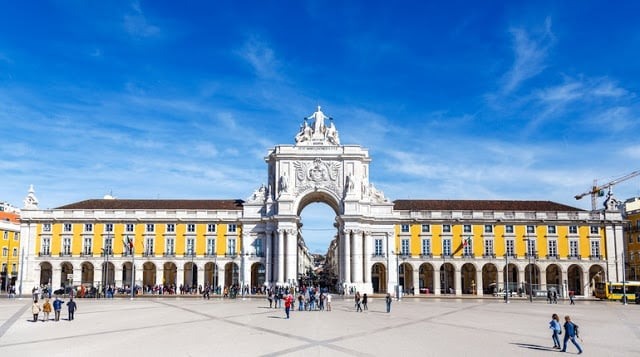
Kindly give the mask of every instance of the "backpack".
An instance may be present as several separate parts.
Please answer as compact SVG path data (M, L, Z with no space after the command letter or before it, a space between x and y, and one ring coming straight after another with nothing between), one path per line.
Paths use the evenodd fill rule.
M579 326L575 324L574 325L575 336L578 337L579 337Z

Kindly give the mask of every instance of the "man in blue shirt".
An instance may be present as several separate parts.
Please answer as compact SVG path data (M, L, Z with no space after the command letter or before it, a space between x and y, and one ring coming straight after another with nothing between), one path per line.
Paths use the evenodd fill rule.
M55 321L59 321L60 317L61 308L63 303L64 302L57 297L56 297L53 303L54 312L55 316Z
M581 347L577 342L575 337L578 337L578 326L574 324L571 320L570 316L565 316L565 321L564 325L565 331L564 342L562 352L566 352L567 344L569 339L575 345L578 350L578 354L581 354L583 351Z

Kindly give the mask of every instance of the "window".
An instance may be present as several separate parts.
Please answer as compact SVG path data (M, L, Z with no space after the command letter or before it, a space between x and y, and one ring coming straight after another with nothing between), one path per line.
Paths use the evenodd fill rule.
M443 234L444 233L450 233L451 231L451 225L447 224L444 224L442 227Z
M570 226L569 227L569 233L572 234L578 234L578 227L574 225Z
M430 231L430 225L428 224L422 224L421 228L421 232L425 233L429 233Z
M598 234L599 232L599 227L597 226L590 226L590 233L593 234Z
M86 237L84 238L84 242L83 253L86 255L91 255L92 253L92 238L90 237Z
M193 238L187 238L186 241L186 255L190 256L194 256L195 254L195 239Z
M84 232L93 232L93 224L88 223L84 225Z
M470 237L463 237L463 255L466 256L470 256L473 254L473 250L472 238Z
M484 225L484 233L493 233L493 225L490 225L486 224L488 225Z
M466 233L470 233L472 232L472 228L471 225L466 224L468 225L463 225L463 232Z
M12 272L16 273L17 271L17 266L14 262L12 265Z
M192 233L196 231L195 224L187 224L187 232L188 232Z
M215 255L215 240L214 238L211 238L207 239L206 253L208 256L212 256Z
M154 254L154 238L146 238L145 243L144 251L146 256L153 256Z
M171 255L175 254L175 243L174 238L167 238L166 241L165 255Z
M13 257L17 257L18 255L18 250L17 248L13 248L12 255Z
M410 231L409 226L410 225L402 224L401 227L401 232L406 233Z
M590 245L591 247L591 256L594 258L599 258L600 256L600 241L596 240L592 240Z
M383 247L383 240L381 239L375 239L374 244L374 255L379 256L384 256Z
M443 239L443 255L446 256L450 256L451 254L451 239Z
M63 231L66 232L72 232L72 224L70 223L65 223L63 226Z
M50 255L50 238L48 237L42 239L42 244L41 251L42 255Z
M216 224L208 224L207 227L207 232L211 233L215 233L216 231Z
M153 224L146 224L146 232L150 233L155 231L155 225Z
M47 223L43 224L43 232L51 232L51 224Z
M15 232L14 235L14 241L15 241L19 240L20 234L20 232Z
M255 241L255 245L256 255L260 257L261 257L264 255L263 246L263 239L256 239Z
M556 226L552 225L548 225L550 226L547 226L547 234L554 235L556 234Z
M8 233L9 233L8 231L4 231L3 234L3 239L6 240L8 239Z
M401 242L401 252L399 252L403 255L409 255L410 251L409 242L410 244L409 239L402 239Z
M536 254L536 240L534 239L529 239L525 242L527 242L527 255L530 256L535 256Z
M113 225L112 223L109 223L105 224L105 232L113 232Z
M492 239L485 239L484 244L484 255L487 256L493 256L494 254L494 240Z
M134 232L134 224L128 223L127 225L126 223L125 230L127 232Z
M235 255L236 253L236 239L234 238L229 238L227 241L227 254L230 255Z
M237 225L235 224L228 224L228 232L232 233L236 232L237 228Z
M513 225L506 225L505 228L505 233L512 234L514 233L514 229Z
M515 256L514 241L513 239L509 239L505 241L506 247L506 252L507 256L513 257Z
M529 234L534 234L535 232L535 227L531 225L527 225L529 226L526 226L526 233Z
M8 248L6 247L4 247L2 251L2 255L3 257L7 257L8 255Z
M113 253L112 248L113 242L113 238L112 238L108 236L104 240L104 244L103 255L105 254L112 255Z
M166 231L170 233L176 232L175 231L175 224L167 224L166 227Z
M424 255L431 255L431 240L429 239L423 239L422 241L421 254Z
M569 248L569 257L576 258L578 257L578 241L576 240L572 240L568 243L570 243Z
M62 254L65 255L71 255L71 238L67 237L66 236L63 240Z
M557 249L557 241L555 240L549 240L548 243L548 255L551 257L557 257L558 252Z

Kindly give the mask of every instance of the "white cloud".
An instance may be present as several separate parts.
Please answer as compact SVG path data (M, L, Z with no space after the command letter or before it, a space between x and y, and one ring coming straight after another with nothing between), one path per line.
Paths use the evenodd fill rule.
M256 75L262 79L277 79L279 76L277 72L279 64L275 56L273 49L269 46L268 42L264 41L256 36L251 36L237 52L240 57L251 65Z
M131 5L132 10L133 8L133 13L129 13L124 15L123 21L123 25L126 32L135 37L152 37L158 35L160 32L160 28L156 26L151 24L143 12L141 7L139 1L134 1Z

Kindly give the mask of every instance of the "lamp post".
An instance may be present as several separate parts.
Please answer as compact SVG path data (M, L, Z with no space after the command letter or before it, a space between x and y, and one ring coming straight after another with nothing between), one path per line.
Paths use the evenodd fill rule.
M531 247L531 242L529 237L527 233L525 240L527 244L527 256L529 264L529 285L529 301L533 303L532 274L533 268L532 261L532 257L534 263L536 260L537 251Z
M622 304L627 305L626 285L625 279L626 281L625 270L626 272L625 263L625 255L624 251L621 255L622 265L622 290L623 294L622 299Z
M505 254L505 303L509 303L509 263L508 261L509 251L506 251Z

